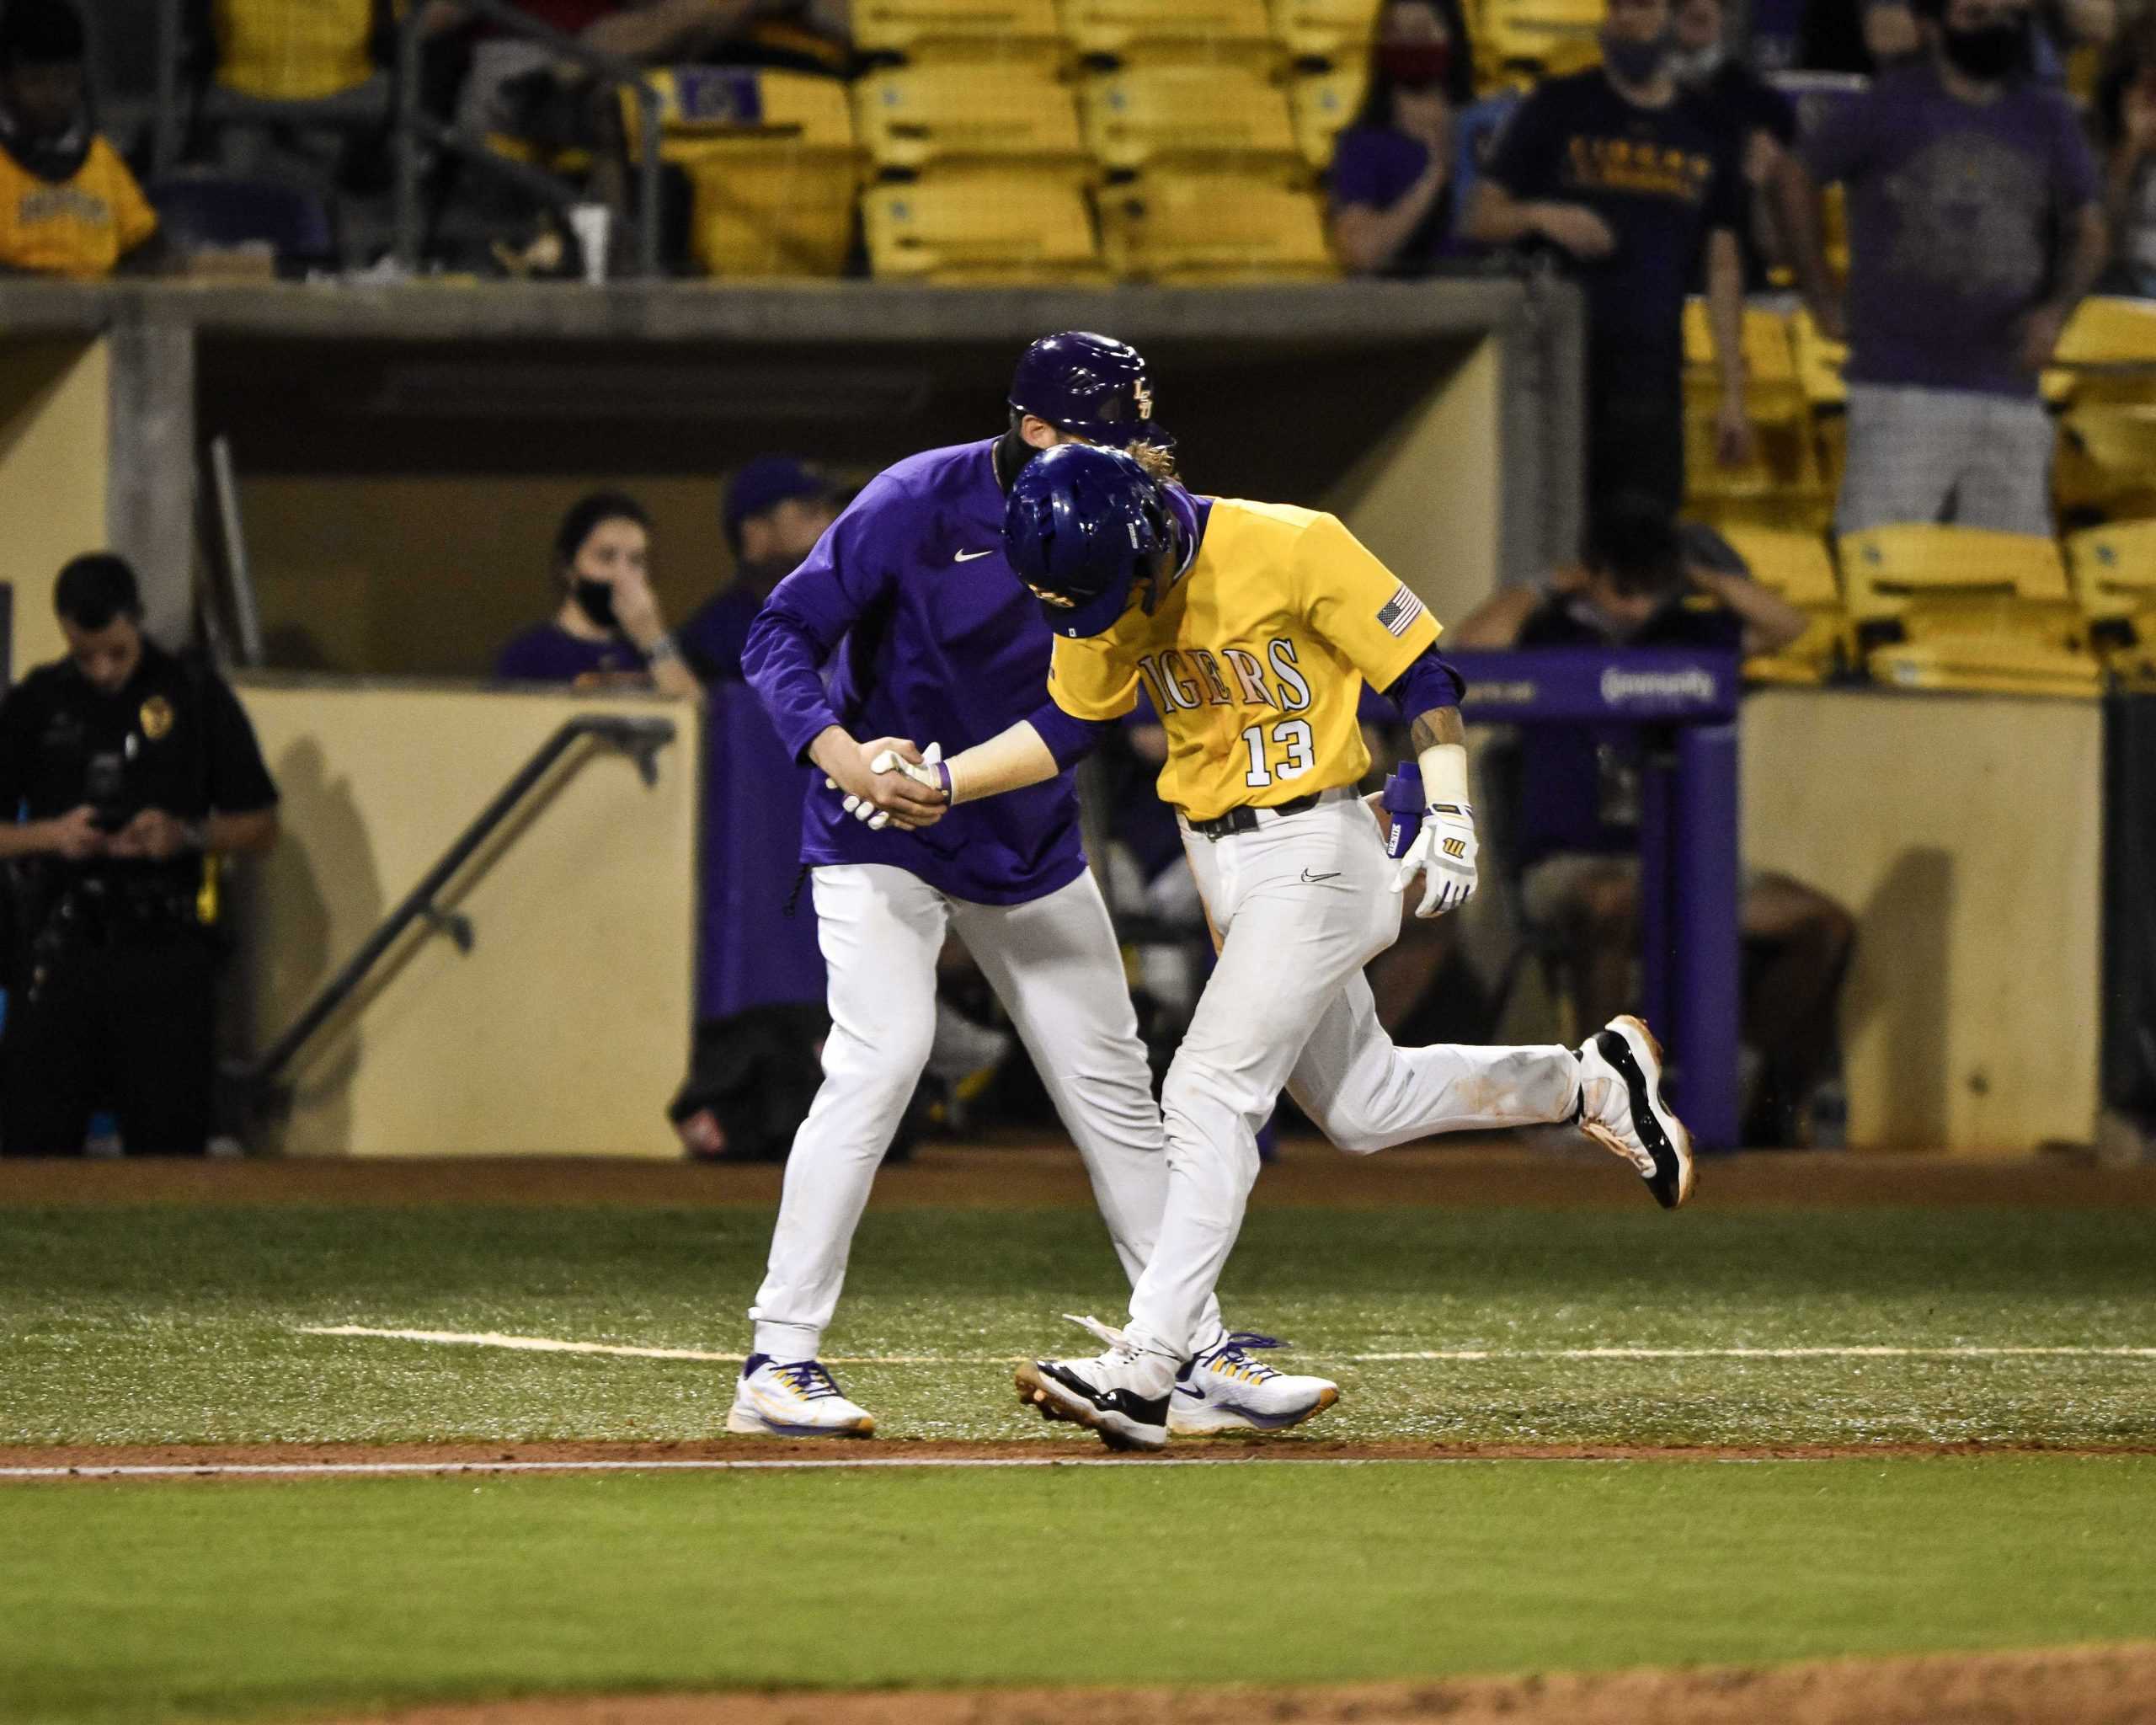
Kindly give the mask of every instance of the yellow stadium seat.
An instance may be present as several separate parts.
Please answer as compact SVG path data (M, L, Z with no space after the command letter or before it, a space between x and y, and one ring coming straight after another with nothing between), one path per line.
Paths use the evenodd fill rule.
M1848 359L1848 344L1827 339L1821 332L1809 311L1800 308L1790 318L1790 334L1798 383L1804 398L1815 410L1845 407L1848 388L1843 371Z
M2055 355L2056 363L2063 366L2156 366L2156 303L2139 299L2095 295L2084 300L2066 327Z
M2092 637L2109 670L2140 685L2156 676L2156 520L2115 522L2073 534L2067 541L2067 551L2075 595L2090 623Z
M1265 178L1213 173L1163 173L1108 188L1100 195L1103 242L1111 265L1120 277L1163 283L1315 280L1338 273L1326 242L1318 199L1312 194L1289 189Z
M1470 20L1470 31L1486 86L1507 81L1508 74L1530 68L1550 76L1565 75L1599 61L1598 35L1604 15L1604 0L1481 0Z
M1282 57L1263 0L1059 0L1065 34L1081 55L1123 61L1140 57L1150 64L1174 59L1213 63L1232 61L1270 71Z
M1788 317L1780 308L1748 304L1743 315L1742 344L1746 371L1748 413L1756 424L1785 423L1799 417L1806 403L1797 372ZM1710 318L1704 300L1695 297L1686 302L1683 325L1688 398L1712 405L1720 400L1720 384Z
M1816 686L1838 672L1845 662L1847 622L1824 537L1818 532L1744 522L1722 524L1719 531L1746 563L1754 580L1807 613L1806 633L1779 654L1758 656L1746 661L1745 674L1753 681Z
M366 83L376 72L371 46L375 21L373 0L307 0L304 5L288 0L216 0L211 16L217 56L216 82L221 87L243 95L269 101L313 101L343 93Z
M1353 64L1361 70L1374 37L1382 0L1271 0L1270 11L1274 36L1290 56L1299 60L1323 61L1339 69Z
M1022 61L1056 68L1070 54L1053 0L851 0L851 29L855 49L870 59L894 58L914 63L928 61Z
M2111 516L2156 514L2156 402L2080 399L2063 415L2055 475L2055 489L2061 509L2095 509Z
M1233 168L1236 172L1275 171L1301 178L1305 171L1284 92L1246 67L1172 64L1128 68L1097 75L1086 80L1080 97L1085 131L1096 158L1110 171L1131 172L1161 165Z
M1821 200L1821 245L1828 269L1837 279L1846 280L1849 263L1849 247L1845 187L1838 181L1824 189Z
M1297 77L1289 86L1291 119L1297 143L1305 162L1317 173L1329 170L1337 134L1348 124L1363 102L1368 70L1360 64Z
M2051 538L1952 526L1900 526L1844 536L1838 543L1845 595L1867 668L1876 680L1909 687L2092 696L2101 689L2102 667L2092 649L2087 623L2070 595L2060 548Z
M691 251L703 270L718 276L827 276L842 274L851 247L862 165L846 85L833 78L772 70L688 67L650 72L648 81L661 99L661 155L680 167L692 186ZM625 92L622 104L632 152L641 147L642 113Z
M880 280L953 284L1107 284L1091 211L1082 190L1055 175L984 170L942 174L915 184L873 185L862 199L864 226L873 272Z
M936 165L998 161L1091 168L1074 97L1067 87L1038 70L1013 68L985 77L977 64L942 62L880 70L859 81L853 90L858 133L872 162L880 169L917 170Z

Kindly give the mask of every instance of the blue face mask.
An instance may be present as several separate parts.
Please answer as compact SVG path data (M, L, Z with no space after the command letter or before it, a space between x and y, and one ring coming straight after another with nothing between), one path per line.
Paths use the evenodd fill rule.
M1663 69L1670 51L1670 40L1667 30L1652 40L1643 42L1615 35L1605 28L1599 39L1605 66L1622 81L1636 85L1649 83Z

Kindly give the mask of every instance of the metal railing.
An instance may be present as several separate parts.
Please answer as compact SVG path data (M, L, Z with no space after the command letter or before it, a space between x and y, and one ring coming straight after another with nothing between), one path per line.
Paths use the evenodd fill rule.
M224 1075L243 1109L262 1099L307 1043L347 1003L375 968L416 922L447 935L462 953L471 951L476 934L469 918L437 902L445 888L574 745L586 739L631 756L647 785L656 784L656 755L677 734L674 722L667 718L590 714L568 719L542 745L338 971L323 985L288 1028L253 1059L226 1065Z
M224 120L350 127L388 125L392 130L395 161L394 259L408 271L418 269L424 238L421 184L429 149L451 152L562 213L588 200L574 187L552 174L499 153L484 136L438 120L420 108L423 6L413 6L399 24L390 99L332 96L316 102L285 102L233 96L216 112ZM468 20L490 23L508 33L539 43L560 59L588 71L611 92L629 91L641 115L634 164L637 176L634 273L647 278L660 275L660 96L636 63L590 47L526 13L507 0L457 0ZM177 166L182 142L183 0L160 0L153 158L160 175Z

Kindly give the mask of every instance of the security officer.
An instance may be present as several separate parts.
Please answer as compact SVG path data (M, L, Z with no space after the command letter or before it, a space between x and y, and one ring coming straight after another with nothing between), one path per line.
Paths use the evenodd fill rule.
M0 807L18 817L0 827L0 858L10 859L14 920L4 1036L0 1036L0 1151L13 1155L81 1154L93 1108L110 1106L130 1153L202 1154L212 1127L214 1087L214 856L268 849L277 836L276 796L248 721L230 687L212 671L169 654L143 636L136 578L120 557L99 553L76 558L60 573L54 595L68 656L36 669L0 701Z

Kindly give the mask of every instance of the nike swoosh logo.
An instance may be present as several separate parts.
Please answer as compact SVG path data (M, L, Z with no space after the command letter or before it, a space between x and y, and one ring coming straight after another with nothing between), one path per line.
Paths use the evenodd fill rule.
M1306 868L1302 873L1301 880L1306 884L1316 884L1338 877L1342 871L1334 871L1330 873L1313 875Z
M960 552L954 556L954 562L962 563L993 554L989 551Z

